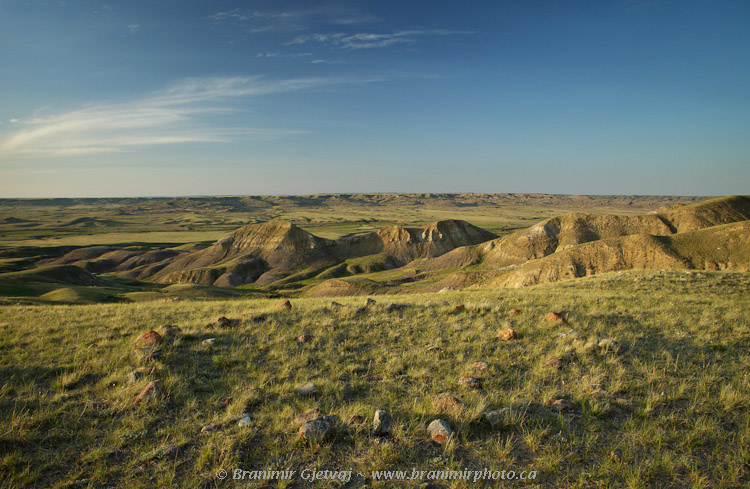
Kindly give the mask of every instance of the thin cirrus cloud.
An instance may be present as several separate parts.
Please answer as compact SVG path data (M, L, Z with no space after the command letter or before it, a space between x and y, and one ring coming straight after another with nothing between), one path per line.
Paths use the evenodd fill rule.
M300 45L313 42L327 44L345 49L357 49L382 48L400 44L416 43L419 37L428 36L440 36L468 34L473 34L473 31L465 31L438 29L412 29L398 31L391 33L358 33L354 34L332 33L300 35L284 45Z
M302 90L330 84L381 81L381 79L337 79L315 78L270 81L259 77L230 77L185 80L153 95L125 103L97 104L60 114L36 117L28 120L21 120L14 124L13 130L4 140L0 140L0 160L9 161L31 157L49 158L82 155L92 155L132 151L147 147L172 144L201 142L222 143L242 138L273 139L301 132L285 129L222 127L206 124L202 117L232 113L229 103L240 97L255 97L276 93Z
M271 11L234 8L236 9L218 12L208 16L208 20L216 24L233 24L241 26L251 33L274 31L299 31L307 29L314 24L326 24L346 26L372 22L378 19L374 16L357 12L343 7L321 7L308 9L288 11Z

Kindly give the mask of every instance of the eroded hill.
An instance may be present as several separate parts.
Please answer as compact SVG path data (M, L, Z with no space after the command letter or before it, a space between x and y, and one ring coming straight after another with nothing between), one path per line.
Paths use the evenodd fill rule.
M628 269L693 269L750 271L750 197L733 196L686 205L666 207L641 215L612 215L575 212L549 218L501 237L462 220L442 220L423 227L387 226L375 231L334 239L319 237L287 221L274 221L243 226L208 246L195 245L164 249L147 249L96 247L74 249L58 259L39 261L37 267L77 267L86 272L90 286L102 283L159 288L171 284L184 284L308 296L349 295L422 290L438 290L445 287L518 287ZM69 286L82 286L81 277L76 277ZM41 276L28 272L30 278Z

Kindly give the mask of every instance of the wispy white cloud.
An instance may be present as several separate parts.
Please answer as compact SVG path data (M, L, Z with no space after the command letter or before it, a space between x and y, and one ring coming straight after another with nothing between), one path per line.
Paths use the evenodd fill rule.
M314 54L310 52L298 53L288 53L266 52L261 52L256 55L256 58L295 58L312 56Z
M362 13L344 5L339 6L325 6L298 10L280 11L275 11L237 8L212 14L207 19L218 24L230 23L242 26L249 32L286 31L299 31L308 29L315 25L339 25L344 26L361 24L374 21L379 19L372 15Z
M132 33L136 32L141 26L138 24L129 24L128 27L129 31Z
M18 121L8 135L0 141L0 160L7 161L29 157L55 157L102 154L137 150L146 147L171 144L197 142L226 142L242 138L272 139L300 132L286 129L222 127L205 124L205 116L226 114L235 111L231 107L239 97L256 97L275 93L295 91L337 83L368 82L383 79L337 79L315 78L279 80L273 81L258 77L232 77L228 78L188 79L150 96L123 103L99 103L61 114L40 116Z
M414 29L410 30L403 30L390 33L358 33L354 34L336 33L320 33L305 35L300 35L284 45L300 45L312 42L330 44L345 49L355 49L382 48L399 44L415 43L420 37L429 36L441 36L465 34L473 34L473 31L444 30L445 29Z

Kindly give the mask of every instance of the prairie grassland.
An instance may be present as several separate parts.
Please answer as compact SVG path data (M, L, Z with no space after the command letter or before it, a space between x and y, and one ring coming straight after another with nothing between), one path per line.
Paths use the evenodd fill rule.
M365 298L336 298L344 307L332 307L330 299L294 299L292 311L279 310L273 300L249 299L65 306L0 306L0 472L4 487L304 487L310 484L298 478L285 482L240 482L215 478L217 469L284 470L354 468L355 474L346 487L390 487L393 483L371 479L371 470L536 470L536 480L504 482L507 487L581 488L648 487L734 488L750 486L750 350L750 276L741 273L633 271L513 290L452 291L430 294L376 297L377 303L361 310ZM321 444L311 444L299 438L293 416L311 410L340 417L341 425ZM139 362L130 354L137 336L150 328L162 332L167 324L179 325L183 333L161 347L162 359ZM444 447L427 440L426 425L436 417L447 420L455 434ZM371 434L373 412L385 408L395 420L390 437L382 441ZM438 415L432 401L442 394L456 395L466 406L462 412ZM134 406L133 399L149 381L157 379L164 385L161 397ZM498 487L498 481L436 481L429 487ZM544 404L552 395L572 401L573 411L558 414ZM512 407L499 425L483 421L483 411ZM207 325L222 315L243 320L231 329ZM458 378L468 375L481 379L481 389L459 387ZM319 389L309 397L296 394L295 387L313 381ZM569 324L545 322L549 311L562 311ZM131 383L127 376L139 366L147 366L149 374ZM496 335L510 326L519 334L516 340L502 341ZM253 419L251 429L236 426L244 411ZM561 370L543 366L551 357L564 360ZM425 487L425 479L399 482L406 487ZM300 344L294 340L300 334L314 335L311 342ZM318 481L320 487L342 487L342 482ZM487 370L473 370L476 361L487 362ZM201 433L202 426L218 425L215 431ZM465 312L453 312L455 304L466 304ZM505 315L513 307L522 311L518 316Z

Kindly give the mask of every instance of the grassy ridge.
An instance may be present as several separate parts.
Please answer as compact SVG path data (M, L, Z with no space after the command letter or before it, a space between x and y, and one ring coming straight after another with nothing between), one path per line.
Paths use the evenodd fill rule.
M296 299L292 311L279 311L267 300L43 306L3 306L0 311L0 472L7 487L242 487L213 477L217 468L285 469L353 467L363 472L386 468L537 470L537 481L509 483L508 487L740 487L750 485L750 388L746 373L750 364L749 275L723 272L627 272L514 290L479 291L385 297L363 313L356 312L364 298L337 298L345 307L332 310L329 299ZM152 373L132 384L125 379L140 363L129 353L137 336L148 328L162 331L165 324L180 325L183 333L162 349L162 360L146 362ZM345 424L318 447L299 440L293 416L312 409L338 416ZM379 444L369 431L375 409L387 409L396 420L391 440ZM456 436L443 448L426 441L426 424L438 416L450 422ZM432 399L441 394L455 395L467 405L464 412L453 416L436 414ZM151 379L161 380L165 394L147 405L133 406L133 397ZM482 411L504 407L515 410L499 427L481 421ZM570 414L558 414L543 404L553 395L572 400L576 409ZM221 315L244 320L234 328L224 329L205 326ZM482 390L463 389L456 384L463 374L481 378ZM310 380L320 387L312 397L299 397L294 387ZM570 324L548 324L543 318L551 311L563 310ZM350 487L387 487L386 483L355 477ZM504 343L495 335L510 326L520 338ZM251 430L235 426L242 411L254 419ZM543 366L553 356L567 361L562 371ZM300 345L293 338L304 333L315 335L312 342ZM202 425L219 424L217 431L200 434ZM465 313L452 314L452 305L466 303ZM487 362L487 371L472 370L475 361ZM472 483L458 482L437 487L475 487ZM180 447L178 456L164 456L165 449ZM598 347L603 338L614 340L615 346ZM522 311L517 317L504 314L514 306ZM265 312L259 323L249 318ZM359 414L365 422L348 422ZM308 485L297 479L289 487ZM216 337L213 347L201 342ZM395 301L404 307L387 308Z

